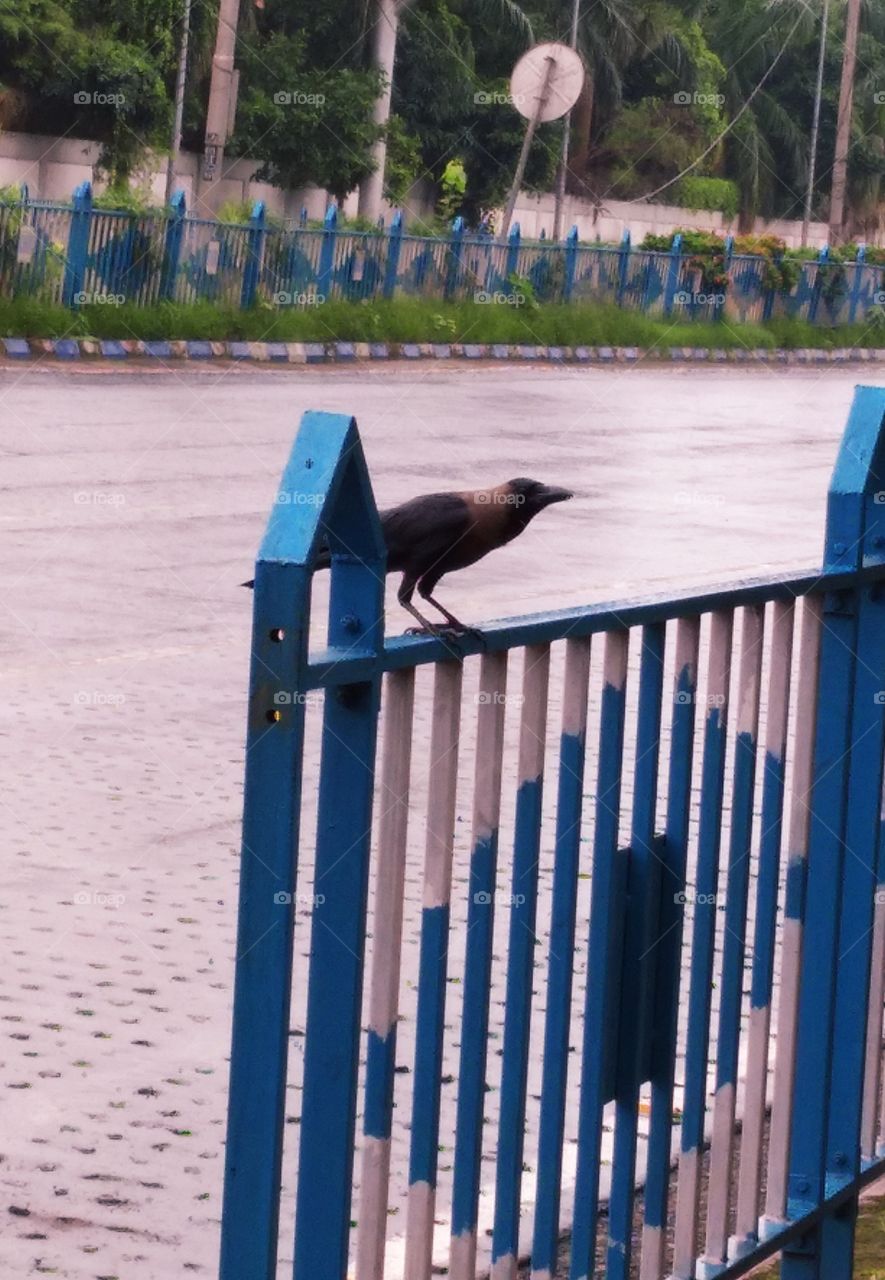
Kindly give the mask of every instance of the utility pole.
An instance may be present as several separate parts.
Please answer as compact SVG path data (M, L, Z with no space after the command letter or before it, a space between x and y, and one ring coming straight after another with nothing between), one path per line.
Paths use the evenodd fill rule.
M561 240L563 207L565 198L570 142L572 107L563 118L562 148L556 183L553 230L552 237L555 243ZM570 48L577 50L577 43L580 0L574 0L573 5L570 38Z
M382 72L384 85L373 106L373 122L385 130L389 121L393 78L400 13L405 7L404 0L376 0L376 20L373 31L373 66ZM372 146L372 157L375 167L360 183L358 197L358 215L376 221L380 215L383 195L387 144L383 133Z
M850 145L854 87L861 0L848 0L836 138L831 195L829 227L831 244L841 243L843 232L848 153Z
M169 204L173 192L175 180L175 167L179 154L181 138L189 40L189 31L191 8L191 0L184 0L183 22L179 50L179 59L175 91L174 117L169 157L167 167L165 195L165 204Z
M235 86L234 60L239 8L239 0L220 0L215 50L213 58L206 126L202 172L203 184L211 184L221 176L224 148L229 130L232 111L232 102Z

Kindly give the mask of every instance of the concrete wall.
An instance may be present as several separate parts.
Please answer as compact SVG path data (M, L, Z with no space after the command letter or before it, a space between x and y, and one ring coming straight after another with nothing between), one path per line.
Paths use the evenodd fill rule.
M100 149L96 142L80 139L0 132L0 186L26 181L32 196L67 201L76 185L85 180L93 180L98 191L102 184L94 177ZM311 218L322 218L328 202L326 193L316 188L288 191L251 180L258 162L241 159L226 160L222 179L209 190L201 189L198 154L182 153L176 171L177 185L185 191L189 211L209 217L226 201L264 200L271 215L296 219L305 205ZM667 233L680 226L729 232L737 229L721 213L695 212L675 206L604 200L598 209L588 200L567 196L563 226L577 225L581 240L619 241L627 228L635 246L648 232ZM516 205L515 218L525 239L537 238L543 228L549 237L553 224L553 196L523 193ZM433 210L433 191L426 182L413 188L404 204L405 221L413 226ZM165 189L165 157L150 159L138 181L156 203L162 203ZM793 247L800 243L801 224L797 221L756 219L755 231L777 234ZM818 247L827 241L827 229L824 223L812 223L809 244ZM349 216L356 214L356 193L346 200L343 212Z

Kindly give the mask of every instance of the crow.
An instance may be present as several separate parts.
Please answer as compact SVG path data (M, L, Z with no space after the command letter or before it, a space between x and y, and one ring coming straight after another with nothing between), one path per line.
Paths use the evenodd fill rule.
M569 490L520 476L490 489L442 492L420 496L379 513L387 554L387 571L403 574L397 595L398 601L420 624L412 633L470 632L475 629L466 626L432 595L442 576L470 565L517 537L535 516L546 507L574 496ZM411 602L416 589L420 597L435 608L445 619L445 627L428 620ZM316 568L329 567L331 558L328 547L322 547Z

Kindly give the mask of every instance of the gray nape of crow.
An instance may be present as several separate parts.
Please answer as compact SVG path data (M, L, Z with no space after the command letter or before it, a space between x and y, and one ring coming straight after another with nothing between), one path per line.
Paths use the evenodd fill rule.
M517 537L542 509L573 497L569 490L521 477L486 490L435 493L417 497L379 514L387 551L387 571L403 573L397 599L418 622L421 631L435 633L448 628L463 632L473 630L462 623L432 595L442 576L468 566ZM445 620L445 629L425 618L411 602L416 589L420 597L433 606ZM329 567L328 551L321 553L316 567Z

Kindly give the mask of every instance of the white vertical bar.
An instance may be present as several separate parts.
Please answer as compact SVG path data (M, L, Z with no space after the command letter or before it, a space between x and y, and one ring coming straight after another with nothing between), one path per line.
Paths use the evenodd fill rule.
M875 907L869 1012L867 1030L864 1090L861 1132L861 1151L864 1159L872 1159L876 1156L879 1116L879 1096L881 1084L882 1064L883 999L885 995L885 894L880 884L877 890Z
M736 1220L736 1235L739 1241L755 1235L758 1228L763 1146L766 1115L766 1102L771 1006L770 999L764 1006L751 1008L748 1041L747 1071ZM773 608L771 656L767 702L766 765L784 766L789 712L795 606L791 602L775 602ZM764 852L767 832L763 831L760 838L760 858ZM775 939L771 936L770 945L773 953Z
M772 1222L782 1222L786 1215L788 1171L802 945L802 924L800 918L784 913L781 970L773 1101L770 1127L765 1217ZM800 879L807 859L815 729L817 714L822 597L809 595L803 602L793 771L787 869L788 883Z
M395 1034L398 1006L414 692L414 667L387 675L380 804L379 839L375 889L373 937L374 943L370 999L369 1030L383 1041ZM364 1137L357 1251L357 1275L360 1280L383 1280L387 1222L391 1138Z
M729 1069L723 1082L721 1060L718 1065L719 1085L715 1094L707 1203L706 1258L715 1264L725 1260L731 1192L736 1100L736 1074ZM738 686L737 736L751 738L753 745L752 767L755 767L760 705L764 626L764 606L748 606L743 611L741 657ZM723 990L720 1018L724 1017L726 994L724 988L726 981L730 987L729 1000L737 992L736 1019L730 1028L720 1024L719 1051L723 1052L723 1032L733 1034L734 1066L737 1060L740 1032L740 996L743 984L743 963L738 971L730 971L727 961L723 966ZM746 804L736 793L732 799L732 843L737 831L742 833L749 851L752 834L753 808L753 785L747 792ZM731 925L736 936L746 927L748 870L746 859L743 863L744 902L726 903L726 930ZM742 765L740 761L741 748L739 742L735 748L735 776ZM729 870L729 889L733 887L730 865ZM733 844L729 851L729 864L733 855ZM743 919L737 928L735 916Z
M444 662L436 665L431 739L424 876L423 908L426 912L450 904L460 728L460 706L462 682L461 662ZM435 1182L421 1180L411 1184L409 1190L404 1275L417 1280L431 1280L436 1193ZM438 1099L439 1079L431 1084Z

